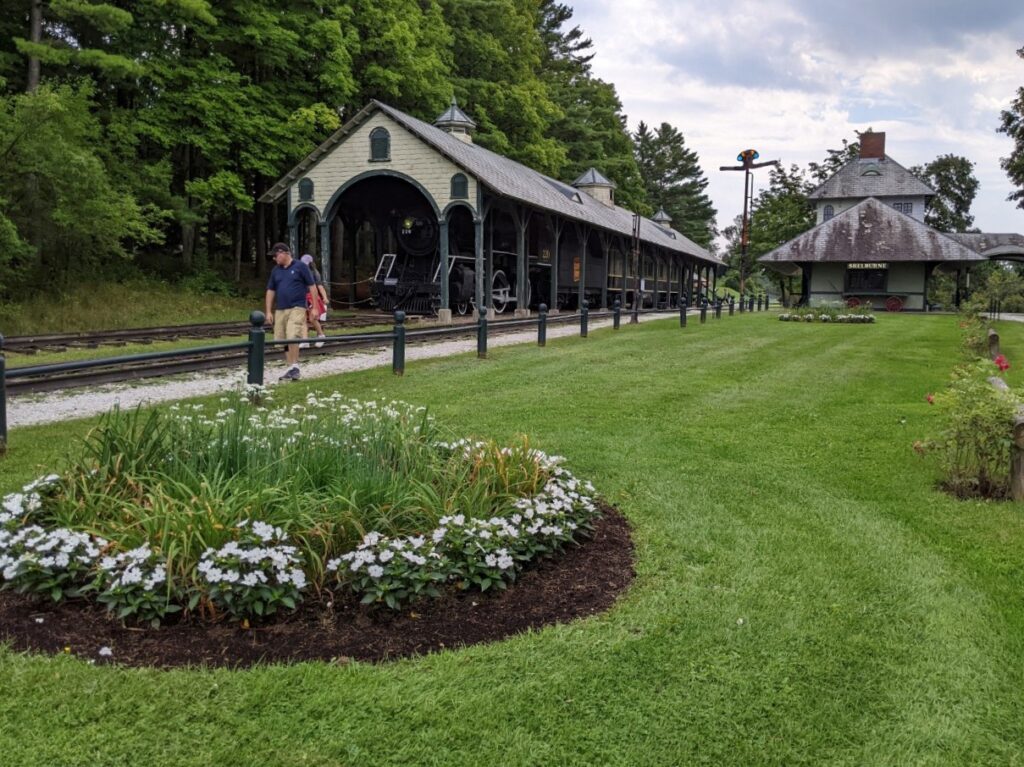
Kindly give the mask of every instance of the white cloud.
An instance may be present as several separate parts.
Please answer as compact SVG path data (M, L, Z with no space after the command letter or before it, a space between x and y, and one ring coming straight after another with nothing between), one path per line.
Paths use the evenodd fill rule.
M1024 231L1024 213L1004 198L1013 190L998 161L1012 150L1008 138L996 132L1001 112L1024 82L1024 64L1014 53L1024 40L1006 31L1024 28L1024 5L996 0L902 0L861 0L857 4L803 0L713 2L690 0L669 4L652 0L587 0L576 5L574 20L594 42L596 75L615 84L632 128L641 120L655 125L665 121L677 126L700 156L722 227L742 209L742 174L719 172L718 166L732 164L738 151L753 146L764 158L805 165L869 126L887 132L889 154L906 166L925 163L945 153L962 154L974 162L981 189L973 207L977 226L986 231Z

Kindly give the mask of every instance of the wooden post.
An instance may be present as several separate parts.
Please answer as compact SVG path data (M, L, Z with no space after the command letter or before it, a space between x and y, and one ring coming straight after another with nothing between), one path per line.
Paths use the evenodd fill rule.
M1011 458L1010 473L1011 495L1014 501L1024 501L1024 415L1018 414L1015 419L1013 430L1013 441L1011 447Z
M1000 340L998 332L991 328L988 331L988 347L990 358L993 359L1000 354Z

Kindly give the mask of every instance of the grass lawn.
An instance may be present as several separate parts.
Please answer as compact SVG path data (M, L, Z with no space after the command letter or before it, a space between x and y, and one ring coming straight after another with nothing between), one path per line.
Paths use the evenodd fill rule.
M952 316L882 316L876 325L802 325L755 313L680 328L671 319L534 346L494 349L486 362L470 356L409 364L404 379L379 370L289 386L277 400L300 399L311 389L399 398L428 408L456 434L509 438L525 432L539 448L568 457L569 468L621 507L634 526L638 577L633 588L609 614L495 643L391 664L309 664L242 671L154 671L93 667L75 657L29 657L0 649L0 763L12 765L341 765L1012 764L1024 759L1024 505L953 501L934 490L935 467L912 452L911 442L928 434L935 416L923 396L942 387L959 354L956 321ZM0 460L0 493L45 471L88 422L14 430L8 458ZM1024 363L1024 326L1006 322L1000 329L1015 379Z

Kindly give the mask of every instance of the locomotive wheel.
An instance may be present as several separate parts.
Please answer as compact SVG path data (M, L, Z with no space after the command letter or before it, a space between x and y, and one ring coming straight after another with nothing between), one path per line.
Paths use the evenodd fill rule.
M851 297L846 300L846 307L853 309L860 307L861 303L860 299L856 297Z
M502 314L506 309L508 305L510 297L510 285L508 279L502 270L498 270L494 272L492 279L491 294L492 305L496 314Z
M467 302L455 303L455 309L458 315L466 315L469 309L469 303Z
M894 296L892 296L886 299L885 306L886 310L890 312L900 312L903 308L903 302L901 298Z

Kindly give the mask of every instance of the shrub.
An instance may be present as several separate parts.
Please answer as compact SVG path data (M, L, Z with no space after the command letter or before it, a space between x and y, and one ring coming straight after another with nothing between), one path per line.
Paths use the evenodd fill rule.
M96 593L96 600L120 617L156 624L175 613L196 610L210 617L258 618L296 607L309 587L318 591L327 584L355 588L365 602L397 608L450 583L462 589L504 588L529 560L558 550L589 530L597 509L588 494L592 491L523 439L511 445L438 439L440 430L424 410L401 403L356 402L337 394L278 409L252 405L246 396L223 401L215 413L199 405L154 412L109 413L60 475L51 475L5 497L0 522L0 586L53 597Z
M1008 488L1012 424L1018 407L1018 399L1011 393L994 387L989 379L999 368L989 361L977 360L958 366L953 372L951 381L945 392L927 396L939 409L942 423L938 436L926 442L915 443L915 447L922 452L933 452L938 454L943 477L942 487L960 497L1004 497Z

